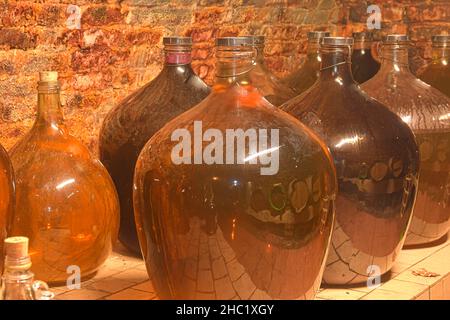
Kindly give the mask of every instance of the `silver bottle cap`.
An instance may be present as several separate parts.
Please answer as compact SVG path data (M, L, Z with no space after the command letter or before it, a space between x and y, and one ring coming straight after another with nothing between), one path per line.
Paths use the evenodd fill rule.
M252 36L243 36L239 37L221 37L216 39L216 46L253 46L254 42L254 41Z
M330 32L326 31L309 31L307 37L308 35L308 40L318 40L325 37L329 37L330 36Z
M188 46L192 45L192 38L190 37L178 37L174 36L172 37L164 37L163 40L163 44L166 45L182 45L180 46L188 45Z
M402 34L392 34L385 36L383 39L383 43L392 43L392 44L404 42L409 42L410 40L408 35Z
M354 42L354 39L350 37L325 37L321 39L321 44L327 46L325 45L338 46L352 46Z

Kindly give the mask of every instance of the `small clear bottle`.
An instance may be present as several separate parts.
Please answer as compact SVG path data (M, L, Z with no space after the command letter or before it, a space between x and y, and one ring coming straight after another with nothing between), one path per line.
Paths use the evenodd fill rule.
M291 88L298 94L302 93L308 89L316 82L318 78L321 61L319 49L320 49L320 42L323 37L329 37L331 33L322 31L313 31L308 33L308 44L306 60L299 69L282 81L286 84Z
M1 279L0 300L50 300L54 298L54 293L50 291L48 286L44 281L34 280L34 274L30 271L31 265L31 260L28 254L28 237L11 237L6 239L5 240L4 245L6 253L5 264L5 271Z

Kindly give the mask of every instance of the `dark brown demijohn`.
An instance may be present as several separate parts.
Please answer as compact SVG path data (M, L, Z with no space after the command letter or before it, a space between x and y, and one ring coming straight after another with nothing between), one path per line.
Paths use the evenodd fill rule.
M216 80L211 94L198 105L168 123L151 138L142 151L136 166L134 196L137 231L148 271L159 297L170 299L312 299L319 288L334 216L334 198L336 190L335 172L330 155L323 142L299 121L269 103L252 83L251 71L255 66L255 53L245 37L217 39L216 62Z
M248 45L253 45L257 52L256 65L251 71L250 76L253 84L270 103L278 107L285 102L296 96L295 92L287 86L282 83L282 81L269 71L265 63L264 54L265 40L265 36L248 36Z
M443 93L450 98L450 35L437 35L432 37L432 59L430 63L424 70L420 75L420 79L429 84Z
M357 32L353 33L354 44L351 61L352 63L351 67L354 80L358 83L363 83L373 77L378 71L380 67L380 63L374 59L372 54L373 46L373 34L370 32Z
M321 59L319 50L321 38L330 36L330 32L318 31L313 31L308 33L308 43L306 59L299 69L282 81L291 88L298 94L302 93L308 89L317 81L319 73Z
M11 230L11 226L13 217L14 207L15 191L13 170L11 162L5 149L0 144L0 276L2 273L4 262L4 251L3 247L5 239Z
M318 82L306 92L283 105L281 109L289 112L311 128L326 142L332 154L337 171L338 183L338 194L336 200L336 219L326 267L323 278L325 283L334 284L349 284L367 281L370 275L386 273L392 266L404 242L414 203L418 176L419 156L413 133L403 121L383 105L361 91L352 77L349 60L353 38L325 37L322 41L321 51L322 65Z
M429 243L447 234L450 226L450 99L440 92L417 78L410 72L408 58L409 38L405 35L389 35L383 40L382 51L382 67L375 77L362 85L362 89L375 98L386 105L406 122L415 133L421 156L420 175L417 198L414 211L414 216L410 226L406 242L407 245Z
M140 250L136 232L132 200L132 187L134 170L137 158L144 145L151 137L157 131L170 120L197 104L209 94L210 89L194 72L191 66L191 37L165 37L163 40L165 56L165 64L159 75L153 80L124 100L109 112L104 121L100 134L99 148L100 152L100 158L109 172L115 184L119 195L121 214L119 240L132 252L139 254Z

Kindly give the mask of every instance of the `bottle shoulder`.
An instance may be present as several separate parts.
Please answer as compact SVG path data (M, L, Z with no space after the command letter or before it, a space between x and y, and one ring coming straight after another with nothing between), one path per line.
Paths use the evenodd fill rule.
M398 115L414 130L423 130L450 129L450 119L448 115L450 112L450 99L433 87L414 76L410 75L407 79L394 78L384 82L377 78L372 79L362 85L362 89L370 95L385 105L392 111Z

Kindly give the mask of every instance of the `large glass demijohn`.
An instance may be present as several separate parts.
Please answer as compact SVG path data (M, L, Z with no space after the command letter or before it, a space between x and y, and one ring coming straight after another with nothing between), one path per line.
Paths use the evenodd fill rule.
M146 265L158 295L164 299L268 299L275 298L296 299L313 298L319 287L332 227L334 212L333 206L336 189L335 171L330 156L323 142L299 121L269 103L252 83L250 74L255 65L256 53L245 37L217 39L216 62L216 81L210 95L198 105L168 123L149 140L139 157L136 167L134 186L134 201L138 234Z
M15 191L14 178L12 166L11 162L5 149L0 145L0 276L2 273L4 262L4 241L11 230L11 225L13 217L14 207Z
M382 51L382 62L380 70L373 78L362 85L363 90L387 106L402 118L414 131L419 146L421 160L418 193L413 217L406 242L408 245L428 243L438 239L448 233L450 226L450 99L436 89L418 79L410 72L408 58L409 38L405 35L389 35L383 40Z
M322 62L320 76L318 82L302 95L294 98L280 108L295 116L312 129L326 142L332 154L337 172L338 184L338 194L336 200L336 219L323 281L329 284L348 284L366 282L370 276L382 275L390 270L405 240L407 228L411 219L413 206L416 195L419 164L419 152L412 132L406 124L386 107L361 91L351 75L350 61L352 38L326 37L322 39L321 54Z
M32 270L36 277L47 282L65 282L70 274L78 269L82 277L86 277L94 273L108 257L117 238L119 214L118 198L112 180L100 161L91 158L89 150L69 133L64 123L59 93L60 86L57 77L57 72L41 72L38 87L38 104L37 117L31 130L12 148L10 153L16 179L16 202L12 234L29 237L29 254L33 262Z
M109 172L116 186L120 202L121 218L119 234L119 239L129 250L140 255L140 250L135 225L132 198L132 189L134 170L139 153L151 136L170 120L197 104L209 94L210 89L194 72L191 65L191 53L192 41L190 37L165 37L163 40L165 59L164 67L156 78L129 96L109 112L104 121L100 134L99 142L100 158Z

